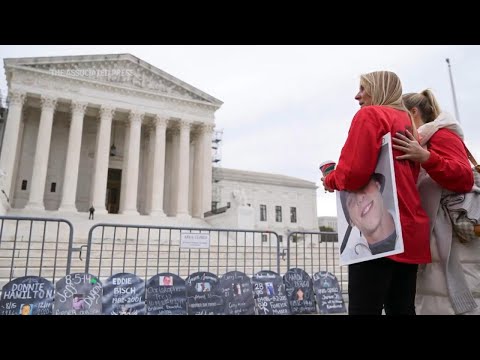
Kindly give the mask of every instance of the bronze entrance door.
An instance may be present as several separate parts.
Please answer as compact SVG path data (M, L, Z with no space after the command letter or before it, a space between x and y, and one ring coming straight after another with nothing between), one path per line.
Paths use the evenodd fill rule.
M109 168L108 170L106 202L106 206L108 213L116 214L119 212L120 196L121 185L122 169L115 169Z

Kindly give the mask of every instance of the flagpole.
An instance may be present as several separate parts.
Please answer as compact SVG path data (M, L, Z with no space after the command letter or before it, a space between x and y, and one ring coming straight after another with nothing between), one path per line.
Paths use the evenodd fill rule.
M450 62L449 58L446 58L446 61L448 65L449 73L450 80L453 97L455 113L457 121L461 122L460 121L460 120L457 103L453 79L452 75Z

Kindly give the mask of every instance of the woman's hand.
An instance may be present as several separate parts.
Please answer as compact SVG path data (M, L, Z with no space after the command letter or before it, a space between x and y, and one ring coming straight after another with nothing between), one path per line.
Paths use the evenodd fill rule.
M405 153L404 155L398 156L397 155L396 159L401 160L410 160L422 163L426 162L430 156L430 152L422 147L410 132L406 130L406 137L402 134L397 132L395 137L392 139L395 144L391 146L396 149Z
M321 180L325 190L325 192L334 192L334 190L327 187L324 181L325 177L322 177Z

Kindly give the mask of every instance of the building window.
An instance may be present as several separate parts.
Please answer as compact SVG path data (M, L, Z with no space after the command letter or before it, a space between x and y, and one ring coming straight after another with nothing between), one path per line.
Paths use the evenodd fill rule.
M50 192L56 192L56 184L57 183L53 182L52 181L51 186Z
M231 207L231 203L229 202L227 202L227 208L230 208Z
M297 222L297 218L296 207L291 207L290 210L290 219L291 217L290 221L291 223L295 223Z
M261 235L262 239L262 242L267 242L267 234L263 234Z
M278 235L278 240L279 242L283 242L283 236L282 235Z
M276 222L282 222L282 210L281 206L276 206L275 208L276 218Z
M22 180L21 189L22 190L27 190L27 180Z
M322 234L320 238L319 239L320 242L338 242L338 234L336 233L329 233L325 234Z
M212 209L212 212L215 212L217 208L217 203L219 202L213 201L211 205Z
M267 221L267 216L266 205L260 205L260 221Z

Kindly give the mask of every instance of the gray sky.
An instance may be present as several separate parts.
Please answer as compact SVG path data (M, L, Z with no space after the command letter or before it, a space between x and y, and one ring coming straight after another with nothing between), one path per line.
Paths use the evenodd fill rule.
M443 110L455 114L446 58L450 58L460 118L466 135L466 142L473 154L480 158L480 129L477 125L480 118L480 110L476 98L480 90L480 71L475 70L480 62L480 46L318 46L267 46L263 45L249 46L191 46L73 45L51 46L33 45L23 46L1 45L0 58L97 54L130 53L180 79L223 101L224 105L216 113L216 127L224 131L221 150L223 167L288 175L315 182L319 187L317 193L318 215L336 215L335 194L325 194L319 180L318 163L328 159L337 161L352 119L359 107L354 97L358 90L360 74L377 70L388 70L396 72L402 80L404 92L417 92L427 88L432 88ZM0 77L0 89L6 94L5 74Z

